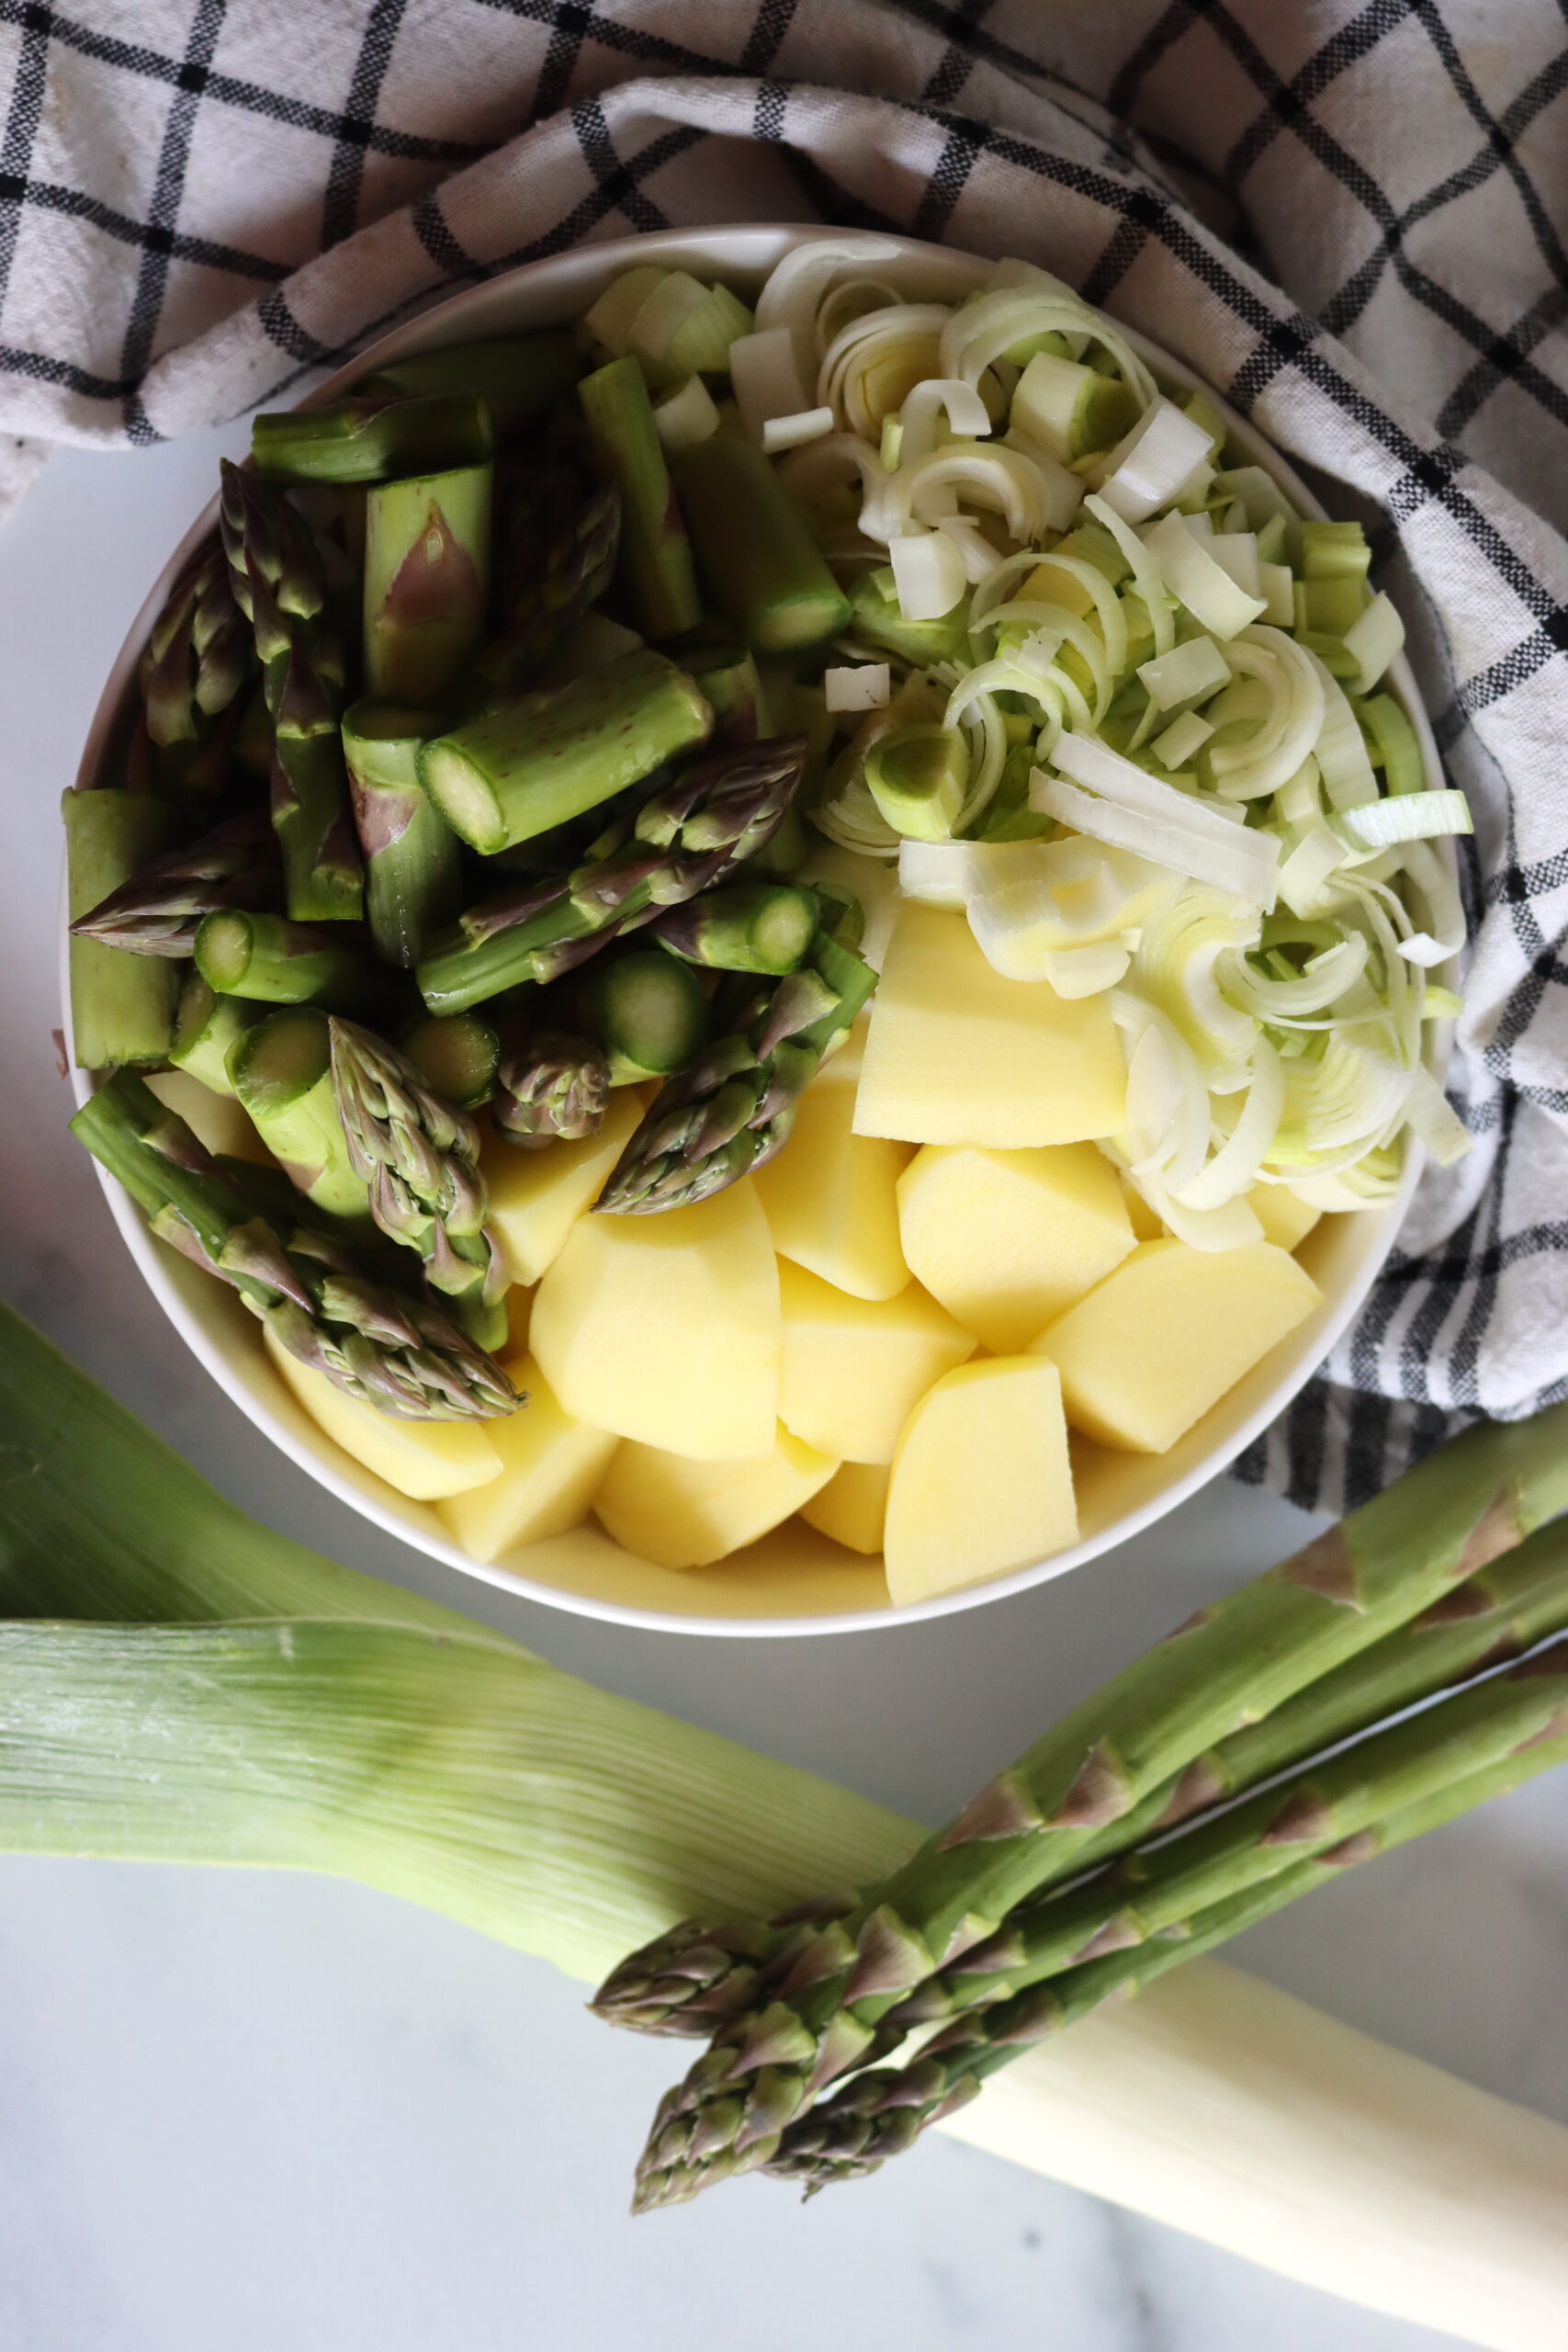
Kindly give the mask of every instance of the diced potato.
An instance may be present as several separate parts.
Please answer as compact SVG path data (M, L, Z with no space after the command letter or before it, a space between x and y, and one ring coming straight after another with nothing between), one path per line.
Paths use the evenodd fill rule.
M931 1298L912 1283L894 1299L873 1303L852 1296L785 1260L779 1269L784 1332L778 1416L794 1434L818 1450L846 1460L886 1464L891 1462L901 1428L918 1399L941 1375L973 1354L976 1341Z
M1135 1245L1115 1170L1092 1144L996 1152L953 1146L927 1146L898 1179L898 1208L905 1257L919 1280L960 1324L997 1355L1022 1351L1044 1325L1110 1272Z
M856 1133L922 1143L964 1144L1003 1150L1077 1142L1116 1133L1124 1120L1126 1064L1104 996L1065 1001L1046 983L1005 979L987 962L963 916L908 899L901 904L872 1012L854 1121Z
M498 1477L502 1460L491 1433L496 1423L474 1421L419 1421L397 1419L346 1395L320 1372L298 1361L263 1328L271 1360L299 1403L325 1434L364 1467L411 1499L432 1500L462 1494Z
M1173 1444L1247 1372L1322 1302L1318 1286L1287 1252L1264 1241L1221 1252L1202 1252L1173 1238L1142 1244L1099 1285L1041 1334L1033 1345L1060 1369L1067 1419L1086 1435L1120 1450L1160 1453Z
M769 1228L750 1179L694 1205L648 1216L596 1215L581 1217L539 1283L530 1325L533 1353L561 1406L572 1418L646 1444L699 1459L757 1460L773 1447L778 1409L781 1328L778 1272Z
M512 1282L526 1285L536 1283L561 1250L574 1225L591 1207L643 1114L642 1099L635 1089L622 1088L612 1093L604 1125L595 1136L580 1141L552 1143L538 1150L523 1150L486 1129L479 1165L488 1188L490 1222L499 1238Z
M1258 1183L1246 1196L1263 1227L1264 1239L1281 1249L1292 1252L1319 1221L1322 1212L1306 1202L1286 1185Z
M793 1131L780 1154L756 1171L754 1181L778 1252L865 1301L895 1297L909 1279L900 1244L897 1186L909 1152L907 1145L853 1134L855 1084L839 1082L831 1062L822 1078L807 1088L799 1103Z
M887 1496L891 1474L890 1466L845 1462L823 1487L800 1507L800 1516L807 1523L848 1548L872 1555L882 1551Z
M1035 1562L1077 1541L1077 1521L1059 1379L1044 1357L1027 1355L981 1359L945 1374L916 1406L898 1442L888 1494L884 1548L890 1596L902 1606Z
M516 1413L485 1425L500 1460L500 1475L476 1489L444 1499L438 1508L457 1544L475 1559L489 1564L514 1547L564 1533L582 1521L620 1441L611 1434L573 1420L562 1411L536 1363L527 1358L509 1361L506 1368L527 1400Z
M833 1476L838 1464L778 1427L771 1450L757 1459L705 1463L635 1442L620 1447L594 1499L594 1510L611 1537L633 1555L671 1570L705 1566L756 1541L803 1506Z

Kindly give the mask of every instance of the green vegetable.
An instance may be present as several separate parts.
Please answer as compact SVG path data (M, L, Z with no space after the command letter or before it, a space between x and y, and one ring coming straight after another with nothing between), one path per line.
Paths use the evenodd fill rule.
M473 1013L462 1013L450 1016L421 1014L405 1026L399 1040L403 1053L436 1093L459 1109L473 1110L489 1101L495 1082L500 1057L500 1045L495 1030Z
M206 913L230 906L248 907L265 900L274 887L270 829L262 811L246 810L222 823L192 846L167 851L138 867L128 879L72 922L72 935L94 939L137 955L181 959L192 954L197 929ZM93 795L112 806L116 795Z
M875 739L866 752L863 768L865 785L884 820L902 837L926 841L950 841L966 795L970 767L964 738L956 729L931 724L894 728Z
M581 365L570 329L547 329L452 345L397 360L378 369L356 387L357 396L419 398L443 395L481 400L489 410L497 439L509 440L544 413L576 382Z
M440 701L464 674L484 634L490 582L492 474L488 462L434 474L379 482L367 493L363 595L363 654L365 684L370 695L417 707Z
M248 1028L231 1047L226 1066L231 1087L265 1144L301 1193L323 1213L367 1226L372 1207L366 1180L351 1151L336 1100L332 1069L332 1032L327 1017L313 1006L299 1006L273 1012Z
M681 636L695 628L702 613L686 527L673 492L642 372L635 359L622 356L581 380L578 394L601 469L619 489L621 503L621 571L637 623L647 636L657 640Z
M454 831L485 855L547 832L644 779L668 760L705 744L713 726L709 707L691 679L659 653L644 649L547 695L529 695L504 704L424 744L418 757L419 779Z
M688 447L674 459L675 479L701 572L718 606L753 652L784 653L817 645L844 628L852 610L812 537L804 514L784 488L768 459L750 443L722 433Z
M177 973L167 961L138 956L74 931L74 924L114 894L169 842L175 829L172 813L164 803L146 794L105 788L87 792L67 790L62 801L68 860L67 905L73 930L69 951L71 1013L73 1052L76 1066L90 1069L159 1062L169 1050L179 984Z
M468 393L446 393L382 403L351 396L328 408L263 413L253 419L252 453L256 471L267 480L288 482L362 485L487 464L492 453L493 433L486 403Z
M589 988L594 1028L608 1057L611 1087L666 1076L689 1065L705 1042L709 1026L708 1001L693 970L655 949L636 951L603 964ZM706 905L722 893L708 893L697 903Z
M145 721L157 787L181 801L209 806L221 789L243 691L255 668L252 632L236 600L223 550L213 548L177 582L152 630L140 671Z
M375 948L384 962L407 968L416 963L433 932L455 920L462 902L461 854L457 839L423 789L416 769L420 750L441 730L435 713L367 698L350 706L341 726L356 827L367 869L366 916Z
M216 993L199 972L192 970L186 978L180 991L174 1034L167 1056L171 1063L218 1093L232 1095L234 1089L228 1069L229 1055L238 1039L265 1015L266 1006L241 997Z
M375 994L376 971L354 947L343 944L331 928L298 923L276 914L222 910L203 917L194 935L194 955L198 972L216 991L276 1004L362 1003Z
M496 1133L522 1149L536 1148L558 1140L583 1140L597 1133L604 1121L611 1086L610 1066L604 1049L593 1038L548 1027L536 1033L523 1050L507 1057L502 1064L491 1115Z
M718 970L779 976L795 971L805 959L818 924L818 904L811 891L786 883L740 882L710 890L660 917L652 929L662 945L686 961Z

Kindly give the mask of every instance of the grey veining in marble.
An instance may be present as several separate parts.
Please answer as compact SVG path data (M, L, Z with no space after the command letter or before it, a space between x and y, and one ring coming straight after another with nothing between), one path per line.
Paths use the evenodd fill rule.
M624 2213L630 2161L670 2063L666 2052L595 2028L572 1985L439 1919L328 1881L0 1860L0 2343L19 2352L514 2352L736 2344L741 2310L750 2352L864 2352L897 2342L904 2352L1411 2352L1449 2340L1362 2312L954 2145L936 2144L856 2190L803 2210L761 2182L633 2227ZM940 1814L1100 1673L1294 1541L1305 1523L1280 1503L1221 1484L1122 1553L1025 1597L935 1624L815 1643L703 1643L596 1626L447 1577L344 1510L280 1458L220 1396L162 1321L118 1245L86 1164L63 1131L70 1104L53 1057L57 807L101 678L148 581L243 431L136 456L60 458L0 536L0 700L6 826L0 871L0 986L5 1098L0 1287L245 1507L360 1567L440 1592L576 1671L832 1773L915 1814ZM1568 2121L1568 2037L1560 1994L1568 1905L1568 1789L1549 1781L1320 1894L1249 1939L1246 1962L1337 2014Z

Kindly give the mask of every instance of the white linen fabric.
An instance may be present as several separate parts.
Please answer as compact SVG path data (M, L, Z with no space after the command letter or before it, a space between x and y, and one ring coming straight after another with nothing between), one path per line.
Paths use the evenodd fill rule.
M0 0L0 498L17 495L51 443L147 444L288 396L291 384L450 289L575 243L667 226L773 218L885 228L1040 262L1179 354L1310 473L1332 511L1366 521L1452 775L1476 812L1466 876L1473 944L1451 1091L1479 1140L1457 1169L1427 1172L1398 1250L1328 1369L1238 1467L1305 1502L1337 1510L1369 1493L1463 1417L1519 1414L1568 1394L1568 7L1557 0Z

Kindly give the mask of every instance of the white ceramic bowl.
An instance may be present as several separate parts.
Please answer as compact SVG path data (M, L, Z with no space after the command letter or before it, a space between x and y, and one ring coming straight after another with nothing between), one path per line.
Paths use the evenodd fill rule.
M455 1568L560 1608L632 1625L693 1634L798 1635L855 1630L962 1611L1066 1572L1149 1525L1224 1468L1285 1408L1353 1318L1391 1246L1416 1181L1416 1150L1401 1190L1384 1208L1324 1219L1298 1253L1324 1291L1323 1307L1258 1365L1166 1456L1144 1458L1086 1446L1076 1453L1082 1538L1072 1548L1000 1578L894 1612L879 1569L795 1523L709 1569L677 1574L630 1557L592 1527L529 1549L502 1566L479 1565L455 1547L433 1508L408 1500L355 1464L305 1416L266 1359L257 1325L233 1293L152 1239L130 1199L107 1176L103 1186L125 1241L164 1311L226 1394L296 1463L343 1500L390 1532ZM755 288L784 252L822 231L771 225L669 232L584 247L524 266L449 299L375 345L321 387L305 405L321 405L375 365L441 345L579 317L614 275L632 263L657 259L725 276L740 290ZM175 579L216 522L217 497L197 518L152 586L107 680L83 752L79 781L93 783L133 686L140 650ZM947 249L891 236L880 241L907 271L917 299L953 300L972 289L987 265ZM1303 513L1321 517L1322 506L1247 421L1226 410L1233 443L1279 481ZM1432 788L1441 782L1432 735L1403 656L1389 679L1416 728ZM1125 327L1122 330L1164 378L1194 388L1192 373ZM1440 1076L1450 1040L1435 1026L1428 1050ZM75 1072L77 1099L85 1099L91 1081Z

